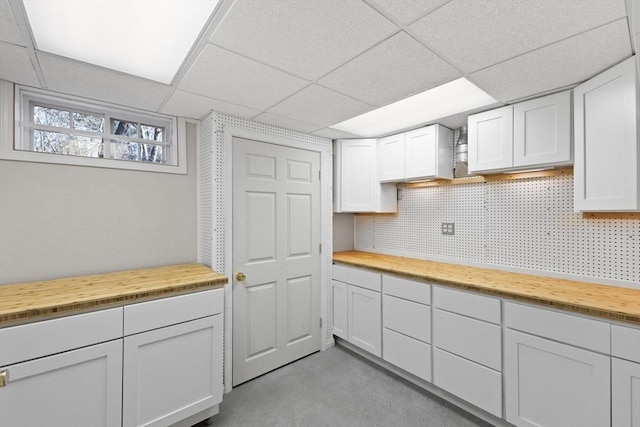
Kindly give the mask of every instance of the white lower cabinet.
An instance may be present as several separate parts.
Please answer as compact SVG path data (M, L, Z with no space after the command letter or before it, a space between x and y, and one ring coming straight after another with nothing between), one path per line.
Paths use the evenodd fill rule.
M142 426L157 427L169 426L218 404L222 399L222 346L223 328L222 315L216 315L125 337L124 346L123 427Z
M612 427L640 427L640 363L636 363L620 359L614 357L612 360L612 376L611 380L612 388Z
M332 280L333 311L333 334L344 339L348 339L347 329L348 331L348 299L347 290L349 285L343 282L336 280Z
M348 341L355 345L364 349L378 357L382 357L381 316L381 296L380 292L349 285L348 290Z
M15 427L56 426L81 426L114 427L121 425L122 360L122 340L112 341L4 367L1 370L8 374L8 382L4 387L0 387L0 426Z

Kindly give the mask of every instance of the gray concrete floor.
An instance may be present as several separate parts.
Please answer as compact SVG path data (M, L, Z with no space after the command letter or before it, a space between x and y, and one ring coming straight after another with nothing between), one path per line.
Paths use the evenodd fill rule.
M314 354L238 386L223 397L219 414L212 418L209 425L217 426L310 426L343 426L356 427L386 426L473 427L489 425L433 395L340 347L333 347L325 351ZM202 422L198 427L206 425Z

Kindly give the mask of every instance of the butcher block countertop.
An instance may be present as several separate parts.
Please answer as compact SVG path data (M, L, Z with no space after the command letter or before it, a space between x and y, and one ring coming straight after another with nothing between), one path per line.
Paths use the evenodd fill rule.
M193 263L167 266L57 279L53 280L0 285L0 327L16 325L50 318L127 305L133 303L221 287L228 282L228 278L201 264Z
M353 266L367 268L384 273L390 273L416 280L446 285L531 303L544 305L610 319L640 324L640 290L627 288L603 285L532 275L509 272L498 270L474 267L356 251L333 253L333 261Z

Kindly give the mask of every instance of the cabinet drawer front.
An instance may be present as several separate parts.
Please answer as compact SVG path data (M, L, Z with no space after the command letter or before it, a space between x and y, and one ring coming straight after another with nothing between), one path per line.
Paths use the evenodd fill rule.
M434 333L433 342L434 346L491 368L497 371L501 371L502 361L501 353L502 349L501 328L496 325L436 309L434 313Z
M569 314L560 313L544 309L511 303L505 303L505 323L508 328L514 329L592 350L610 354L610 324Z
M615 325L611 325L611 333L612 355L638 363L640 363L640 329Z
M431 285L420 282L405 279L394 276L383 275L383 292L386 294L428 305L431 303Z
M211 290L172 297L131 305L124 307L124 335L129 335L212 315L223 312L224 300L224 289L219 289Z
M347 275L347 283L378 292L381 292L381 274L361 269L352 268L348 268Z
M447 391L498 417L502 418L502 377L500 373L441 350L434 347L433 352L433 374L434 384Z
M0 366L16 363L70 350L122 337L123 325L122 307L66 317L0 329Z
M349 268L342 265L337 264L333 264L332 269L332 278L335 280L343 282L348 282L348 277L347 271L348 273Z
M385 328L383 330L383 359L388 362L414 375L427 381L431 381L431 346L427 344Z
M501 324L501 313L500 300L495 298L483 296L461 291L453 290L436 286L434 289L434 307L493 323L497 324Z
M387 295L383 295L383 326L403 334L427 343L431 342L431 307L424 305Z

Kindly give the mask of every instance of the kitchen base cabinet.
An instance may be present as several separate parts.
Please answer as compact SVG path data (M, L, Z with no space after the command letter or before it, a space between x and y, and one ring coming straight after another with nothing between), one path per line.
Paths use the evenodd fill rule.
M620 359L614 357L612 360L612 427L640 427L640 362L636 363Z
M507 329L505 333L505 400L507 421L517 426L528 427L540 426L551 427L575 426L588 427L605 427L611 425L610 399L610 357L513 330Z
M216 405L222 401L222 342L223 333L222 315L216 315L125 337L124 346L123 427L141 426L160 427L169 426L179 421Z
M0 387L0 426L15 427L56 426L83 426L116 427L121 425L122 359L122 339L112 341L4 367L0 370L8 372L8 382L4 387Z
M351 285L348 288L348 341L355 345L360 347L379 357L382 356L381 330L382 326L381 319L381 293Z
M388 362L426 381L431 382L432 378L431 371L431 345L425 343L411 337L401 334L389 329L383 328L383 340L384 346L383 359Z

